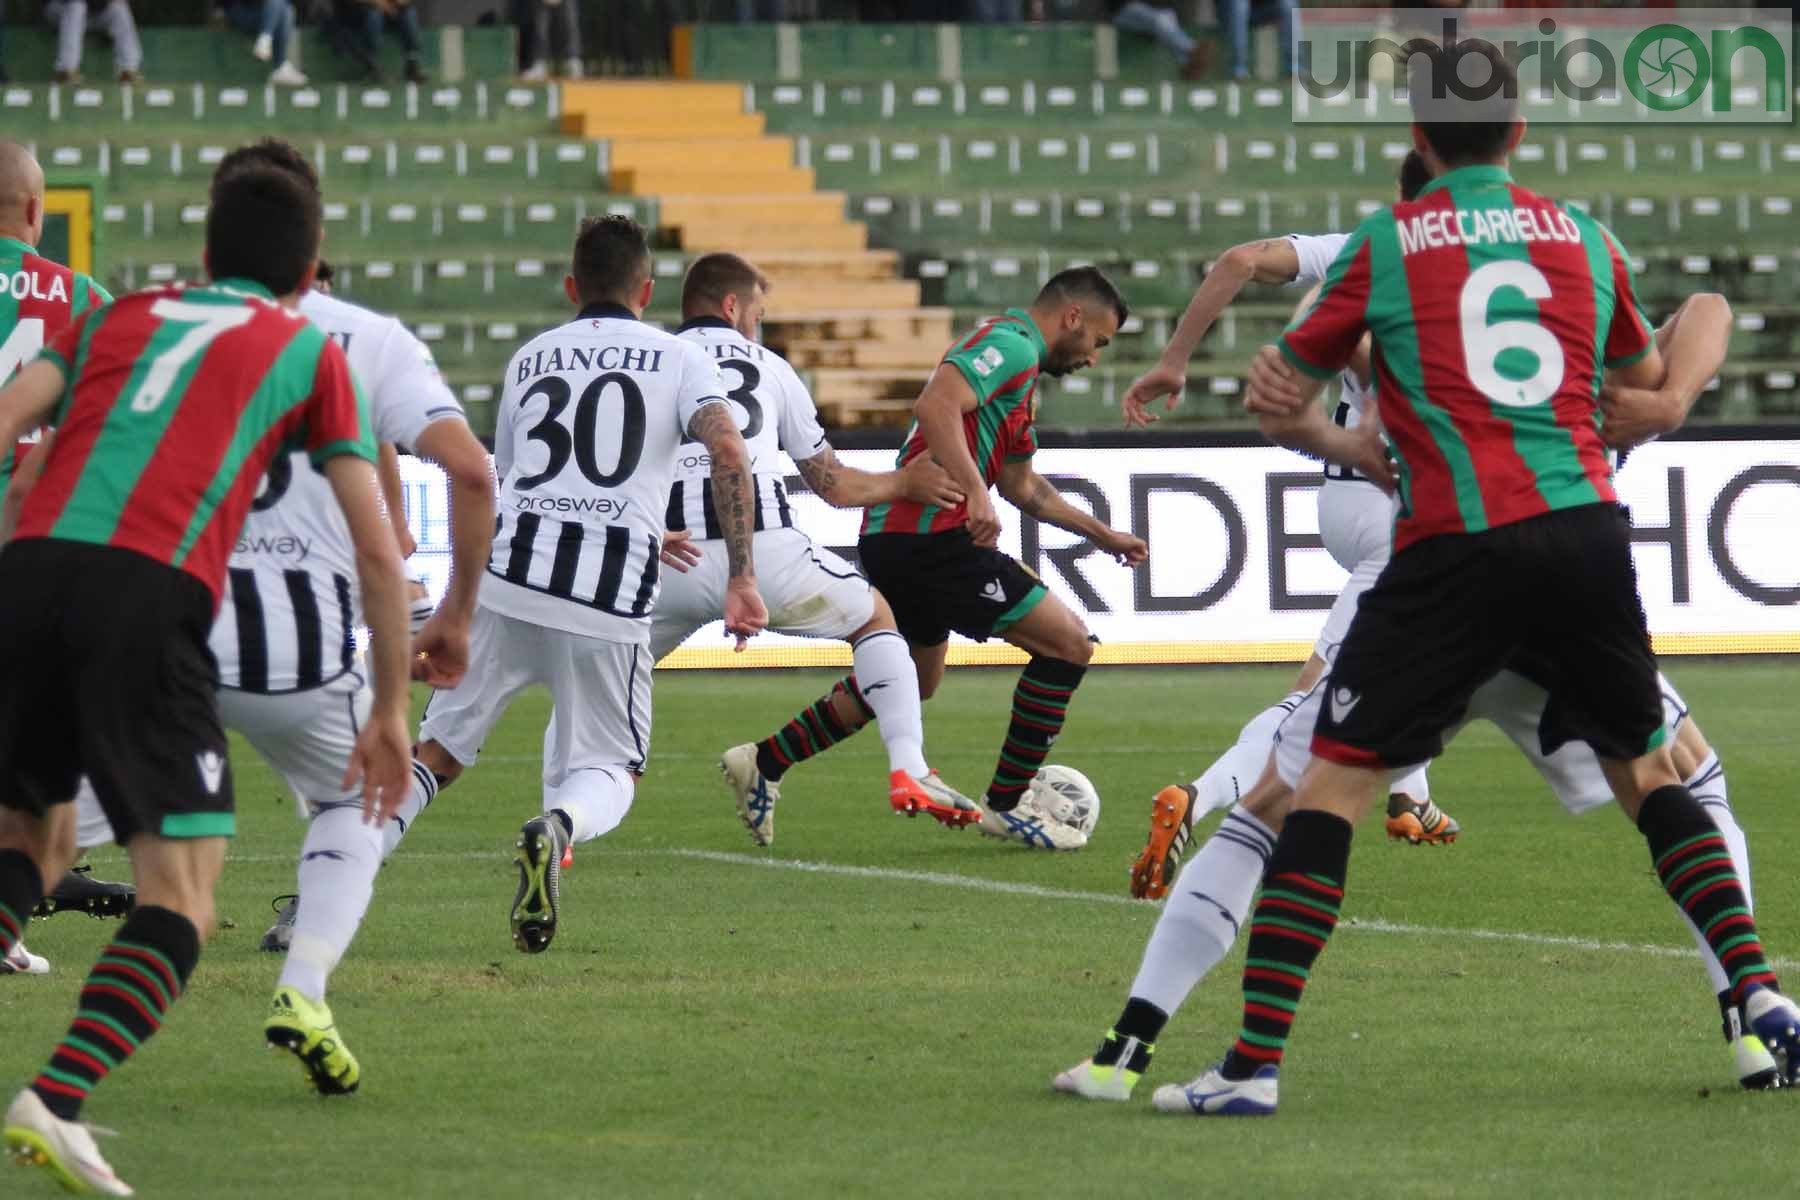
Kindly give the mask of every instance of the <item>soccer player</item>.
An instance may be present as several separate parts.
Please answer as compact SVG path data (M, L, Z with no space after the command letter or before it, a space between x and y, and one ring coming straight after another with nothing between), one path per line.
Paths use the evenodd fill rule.
M355 581L355 550L327 483L298 452L276 458L228 563L228 590L209 642L221 676L220 707L225 726L242 734L292 787L308 827L300 855L298 895L266 940L287 952L265 1027L269 1042L296 1055L314 1086L324 1095L352 1092L360 1082L360 1068L325 1003L326 982L346 951L370 903L376 871L435 789L431 773L415 761L406 803L379 828L362 820L360 798L341 778L373 699L353 645L360 601ZM310 288L298 299L298 312L340 346L368 400L373 433L388 455L396 443L439 463L449 480L453 564L445 599L415 640L414 651L426 655L441 679L453 683L467 666L469 627L493 529L494 505L489 458L439 374L428 350L397 321ZM227 153L214 172L215 188L251 164L286 169L318 190L311 163L288 143L268 138Z
M458 685L433 695L422 723L417 757L445 788L475 761L481 745L514 696L534 683L548 687L555 705L555 732L544 757L542 815L525 821L517 841L519 884L510 919L515 946L527 954L547 950L558 930L560 861L567 846L609 833L625 818L648 757L651 715L651 614L657 598L665 520L681 441L688 436L712 458L712 487L727 567L720 609L741 648L767 621L752 562L756 498L748 451L731 415L720 370L699 346L641 322L654 288L644 230L627 218L609 217L585 221L576 239L565 292L580 311L574 319L527 342L508 364L494 435L501 512L472 627L470 669Z
M1623 388L1660 388L1667 365L1637 307L1626 257L1604 226L1513 184L1505 164L1524 133L1511 66L1486 43L1464 43L1431 57L1421 70L1458 71L1472 55L1504 86L1480 105L1433 97L1433 79L1414 75L1414 142L1435 177L1416 200L1365 219L1331 269L1319 301L1253 364L1247 402L1272 438L1344 464L1372 463L1373 434L1336 429L1312 402L1318 386L1345 366L1365 332L1372 334L1380 419L1398 456L1401 506L1390 564L1364 599L1324 682L1309 764L1270 857L1250 926L1241 1033L1221 1063L1186 1088L1189 1110L1206 1115L1260 1115L1275 1112L1283 1051L1309 975L1334 928L1343 898L1353 827L1390 770L1434 758L1475 691L1521 655L1550 672L1546 716L1564 738L1589 744L1619 804L1644 836L1662 884L1726 969L1732 1000L1791 1081L1800 1069L1800 1009L1780 993L1725 838L1676 770L1631 558L1628 519L1615 501L1598 400L1604 370Z
M770 610L769 628L786 634L844 639L853 647L853 671L843 685L842 701L878 725L889 759L888 800L895 811L926 814L956 828L981 818L974 803L946 785L926 764L917 676L889 604L854 568L796 528L784 487L781 454L786 453L813 492L836 507L861 507L895 501L951 506L963 499L946 474L923 456L901 470L874 474L841 464L820 425L812 397L787 361L757 343L769 282L755 267L737 255L716 252L695 260L683 282L681 338L693 342L717 362L730 387L727 398L747 444L755 486L754 538L760 589ZM667 579L652 616L651 659L657 662L718 614L728 577L708 456L684 447L666 514L667 529L686 532L700 557L693 568ZM742 744L725 751L719 766L753 842L766 846L774 839L774 815L781 758L767 745ZM829 705L798 732L777 736L804 739L830 722Z
M1038 805L1029 786L1062 728L1067 709L1092 657L1092 640L1081 619L1043 586L1035 574L996 548L1001 523L987 491L992 486L1027 515L1077 534L1134 568L1149 555L1142 538L1113 529L1063 499L1055 487L1033 470L1038 375L1058 377L1094 364L1129 312L1123 297L1099 269L1084 266L1063 271L1047 281L1029 308L1017 308L985 321L950 350L915 405L915 421L897 458L900 468L928 456L944 468L967 499L953 507L902 500L875 505L865 513L859 549L863 570L892 606L898 628L911 647L922 699L929 699L943 679L950 631L981 641L997 636L1031 655L1015 691L1010 723L978 825L986 835L1048 850L1076 850L1087 843L1084 833L1054 820ZM847 679L758 747L759 774L786 769L836 743L865 725L870 718L851 701L852 684Z
M1321 675L1343 639L1361 597L1389 560L1393 509L1391 498L1361 473L1328 463L1316 503L1323 546L1349 575L1327 615L1312 652L1287 696L1246 723L1232 747L1190 784L1172 784L1160 790L1152 801L1152 844L1133 870L1133 895L1161 898L1164 861L1178 862L1194 820L1216 808L1230 809L1250 791L1268 762L1276 729ZM1349 237L1341 234L1295 235L1234 246L1222 254L1197 291L1157 365L1133 382L1121 400L1127 426L1145 427L1159 418L1150 410L1164 396L1169 410L1179 401L1188 364L1201 338L1247 282L1317 285ZM1385 827L1390 837L1417 843L1450 843L1461 833L1459 824L1432 801L1425 767L1393 782ZM1348 429L1357 426L1372 397L1365 350L1358 361L1341 372L1333 422ZM1403 159L1398 182L1400 200L1411 200L1430 178L1416 150Z
M402 568L378 501L367 418L341 349L278 301L304 291L320 246L321 213L317 197L298 177L271 168L246 168L220 184L208 214L205 253L212 284L147 288L75 320L0 395L0 445L45 422L58 428L40 477L23 500L15 536L0 554L0 836L0 951L11 949L25 915L74 855L71 797L84 771L132 861L140 901L82 987L76 1017L41 1073L14 1099L5 1116L4 1140L15 1157L44 1167L70 1190L131 1195L99 1153L80 1117L88 1093L154 1034L190 976L214 917L213 890L235 822L227 749L216 702L217 671L205 642L223 590L227 559L267 467L290 445L302 445L331 481L357 547L377 695L346 772L361 777L365 815L376 819L404 796L408 667Z
M29 150L15 141L0 139L0 277L7 285L0 289L0 384L10 379L75 317L111 300L105 289L88 276L35 254L44 226L45 183L42 169ZM128 911L134 898L131 886L91 879L84 869L67 873L37 907L38 916L61 911L86 911L98 916L119 916ZM84 780L77 796L79 846L87 848L112 840L97 801ZM29 952L21 939L0 961L0 975L48 973L48 961ZM16 449L10 444L0 447L0 487L10 478L15 464Z

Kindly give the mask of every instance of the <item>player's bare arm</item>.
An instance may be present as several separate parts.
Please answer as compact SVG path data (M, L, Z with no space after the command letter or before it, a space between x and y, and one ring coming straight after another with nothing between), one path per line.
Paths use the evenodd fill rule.
M1296 278L1301 264L1291 239L1283 237L1239 244L1225 251L1212 266L1192 298L1157 365L1132 382L1120 404L1128 427L1143 427L1159 419L1150 409L1158 399L1166 397L1165 412L1175 408L1186 382L1186 369L1199 343L1214 322L1249 282L1284 284Z
M1273 443L1356 471L1390 494L1396 489L1397 478L1383 441L1379 422L1371 411L1355 428L1346 429L1331 421L1322 406L1315 402L1322 385L1321 381L1302 376L1282 360L1279 365L1301 381L1302 391L1310 395L1307 404L1297 413L1257 408L1247 398L1245 407L1258 414L1259 431Z
M416 540L412 536L404 502L404 485L400 473L397 450L391 443L383 442L378 447L377 471L386 512L403 560L410 558L417 548Z
M409 698L409 646L406 593L402 562L382 508L375 466L352 455L340 455L327 460L323 468L346 519L355 551L365 619L373 635L369 656L375 695L369 718L360 733L344 781L346 788L361 780L365 819L375 823L385 821L406 797L410 780L411 738L408 724Z
M418 436L415 450L444 470L448 483L452 561L451 576L442 602L413 641L417 676L439 688L454 686L467 669L469 629L496 519L492 465L485 449L462 420L435 420Z
M915 405L915 420L931 455L966 497L968 531L977 546L996 546L1001 525L982 476L969 449L963 428L963 415L978 408L979 400L974 390L958 369L940 364Z
M1148 555L1147 542L1135 535L1111 528L1086 511L1068 502L1053 484L1035 471L1029 460L1021 460L1004 464L998 486L1002 495L1022 511L1034 518L1085 538L1126 565L1135 566L1145 561Z
M18 462L0 505L0 544L10 539L19 519L25 499L40 478L50 447L55 441L55 430L46 430L43 436Z
M703 553L694 540L690 530L665 530L661 541L659 557L663 565L681 574L685 574L702 561Z
M1610 446L1629 448L1678 429L1683 424L1695 401L1724 363L1732 326L1732 310L1724 297L1715 292L1692 295L1657 331L1656 342L1667 368L1663 383L1659 388L1637 388L1609 379L1599 398L1604 416L1602 435Z
M724 616L727 631L737 639L736 649L743 650L748 639L767 626L767 613L756 587L752 548L754 528L755 492L748 450L727 404L716 402L704 404L693 416L687 433L706 447L712 462L712 487L729 564Z
M22 436L45 424L62 392L64 377L62 371L53 364L40 359L27 366L0 393L0 445L15 445ZM0 542L11 538L25 497L41 472L45 442L19 463L0 503Z
M834 508L859 508L901 499L950 509L963 502L964 494L947 472L929 457L921 456L895 471L868 472L844 464L837 456L833 447L827 444L814 456L796 461L796 466L809 488Z

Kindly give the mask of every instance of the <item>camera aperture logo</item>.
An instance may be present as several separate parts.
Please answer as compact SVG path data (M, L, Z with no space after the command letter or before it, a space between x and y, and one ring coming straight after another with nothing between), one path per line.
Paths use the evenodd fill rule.
M1475 101L1492 99L1502 90L1498 79L1466 78L1443 67L1443 51L1459 43L1485 43L1497 49L1516 70L1519 108L1533 122L1789 123L1793 115L1792 18L1788 10L1674 10L1566 9L1446 11L1442 9L1312 9L1299 33L1294 113L1297 123L1410 122L1407 83L1429 87L1432 100ZM1436 110L1446 116L1458 107L1453 102Z

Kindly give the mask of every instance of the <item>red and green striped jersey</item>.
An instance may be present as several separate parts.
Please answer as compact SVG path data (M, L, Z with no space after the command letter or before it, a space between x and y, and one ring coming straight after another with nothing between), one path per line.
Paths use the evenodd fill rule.
M1653 347L1653 332L1637 306L1627 256L1610 231L1586 214L1523 189L1499 166L1456 168L1429 184L1414 201L1375 213L1362 222L1328 272L1318 300L1290 326L1278 345L1290 362L1312 376L1330 378L1347 362L1365 330L1372 334L1379 415L1399 458L1401 509L1395 525L1395 549L1437 534L1481 531L1563 508L1614 500L1609 459L1599 433L1598 397L1604 369L1630 365Z
M976 465L989 487L998 481L1004 463L1031 458L1037 450L1033 425L1036 409L1035 386L1046 352L1046 344L1026 309L1010 309L1004 315L987 319L948 352L942 361L959 369L978 397L977 407L964 415L964 435ZM907 500L894 500L866 509L861 534L894 533L920 534L940 532L960 527L967 522L966 504L947 509ZM909 432L896 461L901 467L930 451L916 422Z
M0 236L0 386L11 379L14 374L80 314L111 301L110 295L90 277L36 254L33 247L15 239ZM0 488L9 480L15 461L15 447L0 448Z
M316 325L277 304L264 288L245 280L224 280L203 287L165 286L138 291L79 318L46 346L41 356L62 370L66 382L52 422L58 431L39 480L25 499L16 536L53 538L126 548L192 574L219 596L232 547L271 459L292 448L306 449L316 463L346 453L374 461L375 449L367 410L342 351Z

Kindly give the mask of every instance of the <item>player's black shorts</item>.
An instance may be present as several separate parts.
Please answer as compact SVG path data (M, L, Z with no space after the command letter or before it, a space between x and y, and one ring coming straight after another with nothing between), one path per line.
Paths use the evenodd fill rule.
M976 546L966 529L960 528L932 534L873 534L859 539L861 568L892 608L899 631L911 644L929 646L944 643L952 630L979 642L1004 632L1034 609L1047 593L1039 578L1019 562L995 549Z
M1412 544L1396 554L1363 598L1325 684L1327 689L1312 747L1314 755L1343 764L1398 767L1433 759L1443 751L1443 733L1462 719L1472 692L1501 668L1524 662L1550 695L1543 727L1561 741L1582 739L1602 758L1632 760L1661 744L1666 732L1660 687L1630 552L1628 518L1617 505L1592 503L1473 534L1444 534Z
M195 577L130 550L38 537L10 543L0 553L0 804L35 814L73 799L80 775L88 776L121 844L141 831L170 838L229 836L236 830L226 739L216 706L217 664L207 645L214 607L211 592Z

